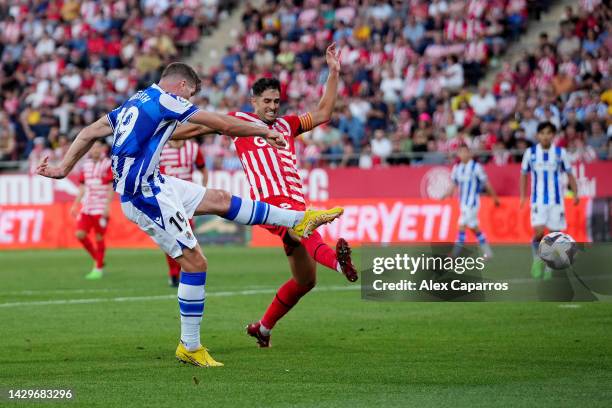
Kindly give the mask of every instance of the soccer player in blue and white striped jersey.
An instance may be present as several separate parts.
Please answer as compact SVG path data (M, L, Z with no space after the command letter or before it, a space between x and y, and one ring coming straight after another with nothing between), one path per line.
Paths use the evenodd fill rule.
M482 166L472 158L472 154L466 145L461 145L458 150L458 155L460 162L453 167L451 175L453 186L446 196L450 196L454 194L455 189L459 188L460 211L458 236L453 251L453 255L457 256L465 243L466 229L470 229L475 234L478 241L485 256L490 258L493 254L484 234L479 228L479 223L478 214L480 202L480 192L487 191L493 199L496 206L499 206L499 200L494 190L490 184Z
M532 244L532 249L534 260L532 266L532 274L536 279L544 277L544 265L537 255L538 246L547 229L551 231L561 231L567 228L565 213L564 200L565 187L562 182L562 173L567 174L569 186L574 193L574 204L579 203L576 180L572 173L568 157L565 149L551 145L556 132L556 127L550 122L543 122L538 125L537 134L539 143L526 150L523 156L521 168L520 187L520 207L524 206L526 199L527 175L531 174L531 223L534 233Z

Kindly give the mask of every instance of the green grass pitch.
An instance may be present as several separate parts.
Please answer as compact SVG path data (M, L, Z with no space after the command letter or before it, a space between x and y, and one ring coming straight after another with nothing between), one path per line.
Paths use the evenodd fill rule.
M586 302L570 308L558 303L388 303L364 301L339 274L319 268L318 290L308 295L275 328L270 349L260 349L244 333L245 324L260 317L277 287L288 278L288 267L281 249L226 248L206 248L210 266L207 285L208 296L202 332L204 342L215 358L225 363L224 368L200 369L179 364L173 357L180 329L175 291L166 286L165 262L160 251L109 250L107 275L102 281L88 282L82 277L92 266L84 251L0 251L0 388L73 388L76 398L68 406L109 407L145 406L190 407L297 407L526 406L604 406L612 406L612 304ZM28 406L27 402L3 402L4 406Z

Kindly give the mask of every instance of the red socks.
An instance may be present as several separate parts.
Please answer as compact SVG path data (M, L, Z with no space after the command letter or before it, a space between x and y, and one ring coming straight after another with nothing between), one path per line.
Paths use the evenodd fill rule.
M301 297L310 291L315 285L300 285L292 278L282 285L276 294L272 302L269 306L261 320L261 324L268 329L272 329L278 320L282 318L291 308L297 304Z
M103 268L104 264L105 250L105 243L104 239L97 241L97 256L95 259L97 268Z
M97 268L103 268L104 264L105 250L105 240L96 241L97 248L93 245L90 239L87 236L82 239L79 239L79 241L90 255L95 262Z
M172 277L177 277L177 279L180 275L181 267L179 263L171 257L170 256L166 254L166 258L169 268L169 276Z
M335 250L333 249L323 242L321 235L315 230L308 238L302 239L301 243L305 247L307 251L316 262L337 272L337 259Z
M89 237L85 236L83 239L79 239L79 240L85 249L90 255L95 261L97 258L97 254L95 249Z

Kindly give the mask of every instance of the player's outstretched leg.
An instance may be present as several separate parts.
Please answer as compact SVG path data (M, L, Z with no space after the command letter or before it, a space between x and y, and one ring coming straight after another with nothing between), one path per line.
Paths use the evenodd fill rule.
M351 249L348 243L345 239L341 238L337 241L335 250L328 246L323 240L320 234L315 230L310 237L301 239L301 242L304 246L312 258L318 263L331 269L343 274L350 282L354 282L358 280L358 275L351 259Z
M258 225L283 226L292 229L298 237L308 237L319 226L333 221L343 213L343 209L338 207L327 210L316 210L298 211L280 208L260 201L256 201L232 195L226 191L213 189L207 189L204 197L195 211L195 215L214 214L243 225Z
M183 269L178 287L178 298L181 320L181 338L176 350L176 357L179 361L201 367L214 367L223 366L223 364L214 360L200 341L200 329L205 303L205 289L207 262L200 249L197 245L194 249L185 248L181 256L176 259Z
M302 245L295 248L288 258L292 272L293 277L286 282L280 287L261 320L257 322L252 323L247 326L247 334L255 338L259 346L263 348L270 347L270 341L271 331L278 321L284 316L298 303L300 299L312 289L316 283L316 264Z

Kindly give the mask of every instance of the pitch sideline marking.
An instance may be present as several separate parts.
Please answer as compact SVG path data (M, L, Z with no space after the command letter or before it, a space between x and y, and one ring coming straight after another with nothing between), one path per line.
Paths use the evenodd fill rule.
M167 295L143 296L122 297L102 298L74 299L64 299L40 301L18 302L0 303L0 308L6 308L26 306L66 305L69 304L88 304L108 302L130 302L141 301L164 300L176 299L176 294L169 294ZM267 289L232 291L225 291L208 293L206 297L220 297L245 296L263 294L275 294L278 288L267 288ZM356 290L362 287L358 285L353 286L327 286L313 289L316 292Z

